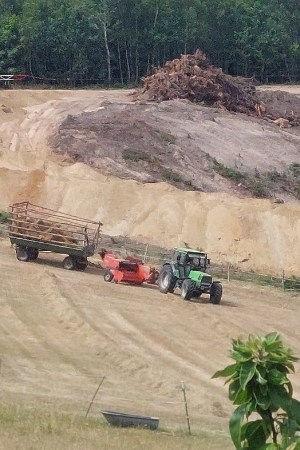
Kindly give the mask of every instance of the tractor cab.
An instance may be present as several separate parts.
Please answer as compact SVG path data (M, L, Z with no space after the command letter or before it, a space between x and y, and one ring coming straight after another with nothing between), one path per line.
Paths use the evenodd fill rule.
M186 248L177 248L173 250L172 260L177 267L180 273L180 278L184 278L188 276L190 271L198 271L205 272L206 268L210 264L210 260L207 258L207 254L203 252Z

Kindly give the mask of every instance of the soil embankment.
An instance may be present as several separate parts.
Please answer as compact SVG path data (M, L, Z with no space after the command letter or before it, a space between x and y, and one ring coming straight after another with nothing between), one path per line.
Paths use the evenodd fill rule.
M12 202L26 200L71 213L103 221L105 234L125 235L169 247L186 244L207 249L213 260L225 263L240 264L242 268L277 274L285 268L287 276L299 275L300 259L299 255L300 209L298 201L285 192L280 193L286 203L275 203L271 200L252 199L241 183L234 184L212 169L209 163L213 157L224 166L234 167L240 159L246 171L253 172L258 167L262 170L275 172L299 162L299 138L297 128L285 131L273 124L249 117L194 105L189 105L184 101L159 104L132 104L128 91L1 91L0 160L0 208L5 209ZM152 156L158 159L158 173L151 173L151 161L145 159L140 163L124 157L123 150L148 151L147 142L142 139L145 129L152 138L151 145ZM185 189L198 189L198 191L182 191L160 179L169 166L169 181L177 173L181 174ZM89 167L81 154L88 147L94 159L94 167ZM68 141L72 152L78 149L77 158L67 151ZM141 124L140 134L136 135L134 123ZM66 132L68 126L73 140L69 143ZM127 178L153 182L144 184ZM87 126L88 117L96 127ZM56 154L51 147L56 138ZM101 146L101 132L104 140Z

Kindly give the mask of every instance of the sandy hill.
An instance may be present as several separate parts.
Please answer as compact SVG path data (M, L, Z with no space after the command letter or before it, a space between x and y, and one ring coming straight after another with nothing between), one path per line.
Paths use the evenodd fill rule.
M300 259L299 237L300 231L300 213L298 168L300 161L300 128L282 129L270 121L177 100L156 104L143 101L134 103L129 91L71 91L7 90L0 93L0 209L6 209L11 202L27 200L71 213L103 221L105 234L124 235L170 247L184 244L206 248L213 260L238 264L243 268L279 274L284 267L288 275L299 275ZM278 102L295 109L299 103L300 88L288 93L275 95ZM256 196L270 196L267 200L252 197Z

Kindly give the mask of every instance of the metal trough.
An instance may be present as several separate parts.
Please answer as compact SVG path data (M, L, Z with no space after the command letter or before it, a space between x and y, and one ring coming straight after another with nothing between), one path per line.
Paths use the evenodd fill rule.
M108 422L112 425L122 427L136 427L147 428L153 430L157 429L159 422L159 418L146 416L136 415L113 411L102 410L100 411Z

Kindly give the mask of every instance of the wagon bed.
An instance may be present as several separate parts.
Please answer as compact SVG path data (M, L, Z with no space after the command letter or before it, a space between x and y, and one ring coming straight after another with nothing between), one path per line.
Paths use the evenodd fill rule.
M63 260L63 266L67 269L73 269L84 270L87 265L87 257L93 255L97 247L100 233L101 222L97 222L36 205L29 202L21 202L10 205L11 215L9 229L9 237L12 245L16 246L16 256L21 261L35 260L38 256L40 250L69 255Z

